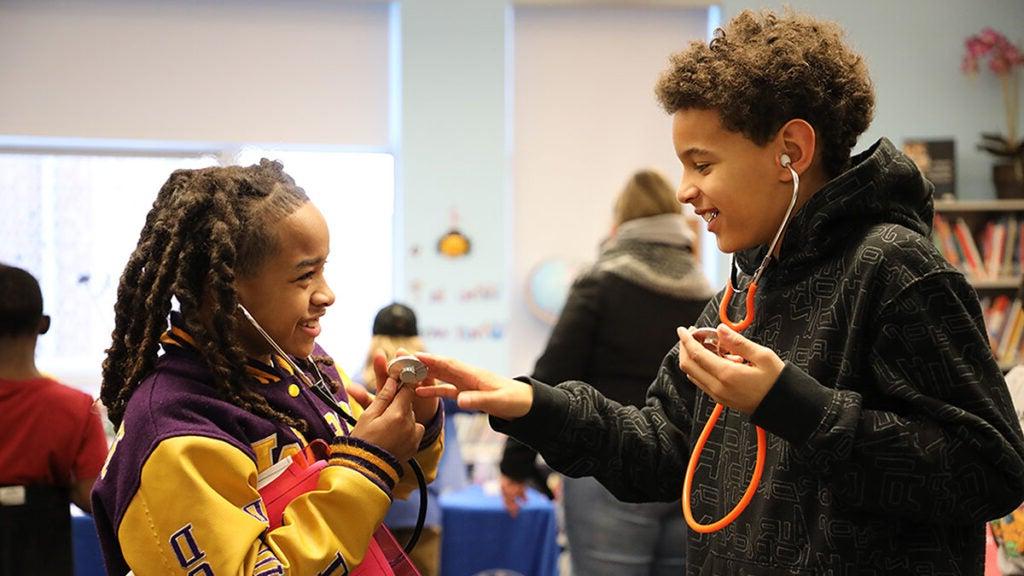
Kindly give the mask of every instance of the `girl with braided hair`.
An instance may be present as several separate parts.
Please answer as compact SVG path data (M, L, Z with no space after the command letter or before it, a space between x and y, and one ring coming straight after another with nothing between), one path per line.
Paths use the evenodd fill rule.
M159 192L119 284L113 340L104 363L101 397L118 432L93 493L94 512L109 574L346 574L361 563L394 496L405 496L417 485L413 475L405 473L406 460L415 457L431 479L441 453L443 416L435 399L416 399L411 390L390 379L365 409L339 383L349 381L316 343L321 319L336 297L323 276L329 249L329 232L323 216L277 162L263 160L259 165L174 171ZM260 493L261 481L280 463L320 442L326 443L328 463L319 473L315 488L292 499L276 523ZM337 403L314 394L314 387L326 384L336 392ZM383 355L374 360L380 382L388 379Z

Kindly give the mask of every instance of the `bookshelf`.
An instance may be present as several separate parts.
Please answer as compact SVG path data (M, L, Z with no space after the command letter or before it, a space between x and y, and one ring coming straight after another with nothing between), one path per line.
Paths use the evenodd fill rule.
M982 305L990 343L1001 366L1007 370L1019 362L1024 362L1024 308L1018 292L1021 285L1022 265L1024 261L1024 200L940 200L935 202L936 219L933 228L933 242L946 259L963 272L977 292Z

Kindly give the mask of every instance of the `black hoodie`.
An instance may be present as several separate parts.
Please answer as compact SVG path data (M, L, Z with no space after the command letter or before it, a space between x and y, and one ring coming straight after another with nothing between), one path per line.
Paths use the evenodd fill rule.
M708 441L698 465L692 493L694 517L703 524L721 518L736 504L748 484L756 453L755 423L769 432L764 477L749 507L734 523L718 533L688 535L687 574L834 574L983 574L984 521L1001 516L1024 500L1024 440L1000 370L989 349L976 294L961 274L944 261L928 238L933 213L932 187L909 160L884 139L851 161L853 167L817 192L794 217L785 236L779 260L769 266L757 292L754 323L743 335L774 350L787 365L752 417L727 408ZM491 418L494 427L538 449L552 467L571 476L593 475L623 501L677 500L690 451L715 404L678 369L678 345L666 356L643 409L615 404L581 382L565 382L554 388L534 381L534 403L528 415L511 422ZM743 276L752 272L765 252L764 246L736 254ZM717 326L720 294L706 307L698 326ZM735 298L730 317L742 318L742 298Z

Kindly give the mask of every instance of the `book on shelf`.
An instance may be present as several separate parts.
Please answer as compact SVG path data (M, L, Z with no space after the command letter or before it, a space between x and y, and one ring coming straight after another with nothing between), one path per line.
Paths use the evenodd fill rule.
M933 228L933 242L942 255L954 266L961 270L971 281L988 281L1012 279L1021 274L1021 263L1024 252L1024 222L1015 215L1004 215L989 221L975 235L963 217L952 218L936 213Z
M1006 231L1006 235L1001 265L999 271L999 276L1006 277L1012 277L1017 273L1020 241L1019 240L1019 224L1016 215L1011 215L1007 220Z
M993 299L985 298L982 301L982 307L984 311L985 324L991 345L994 350L998 349L998 345L1009 311L1011 304L1010 297L1004 294L1000 294Z
M986 275L982 266L982 258L971 231L962 217L958 217L953 227L955 237L964 256L965 270L969 275L980 279L985 277Z
M1005 331L1000 342L1000 346L997 350L996 359L1001 363L1014 363L1019 355L1019 350L1022 332L1024 329L1024 313L1022 313L1019 299L1016 299L1016 306L1012 307L1010 318L1012 322Z
M949 263L958 268L961 266L961 259L957 244L946 218L936 214L935 218L933 238L936 246Z
M998 362L1004 366L1017 363L1024 359L1024 309L1020 298L1002 294L992 298L982 298L982 305L985 324L993 354Z

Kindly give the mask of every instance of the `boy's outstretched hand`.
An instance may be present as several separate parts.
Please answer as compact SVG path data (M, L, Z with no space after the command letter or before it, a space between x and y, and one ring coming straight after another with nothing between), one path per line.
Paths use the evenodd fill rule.
M533 401L533 389L531 385L485 371L450 358L424 353L415 353L417 357L426 364L429 370L428 377L416 390L416 395L422 398L431 398L444 397L455 398L459 407L465 410L477 410L507 420L519 418L529 412Z

